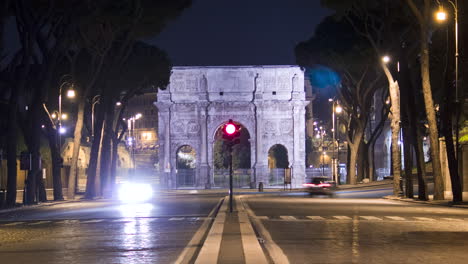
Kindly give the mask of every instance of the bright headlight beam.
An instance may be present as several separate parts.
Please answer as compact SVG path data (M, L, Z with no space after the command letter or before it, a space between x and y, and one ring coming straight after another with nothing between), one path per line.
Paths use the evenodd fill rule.
M135 183L124 183L119 187L118 192L118 196L120 201L128 203L134 203L147 201L151 199L153 195L153 191L151 186L149 184Z

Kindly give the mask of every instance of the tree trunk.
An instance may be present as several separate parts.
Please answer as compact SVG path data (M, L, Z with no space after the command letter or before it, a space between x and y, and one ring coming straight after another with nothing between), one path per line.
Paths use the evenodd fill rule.
M391 122L391 143L392 159L393 181L393 193L396 197L397 196L401 194L401 164L400 147L398 143L399 139L399 132L400 128L399 124L399 120L397 121L395 117L392 117ZM392 107L392 112L393 110L393 105Z
M81 142L83 123L85 103L85 97L81 95L78 105L77 121L76 122L74 133L73 149L71 165L68 182L67 198L70 200L75 199L76 180L78 160L79 158L79 151L81 146Z
M446 141L446 151L452 189L453 198L453 202L462 202L462 192L461 183L458 171L458 165L457 157L455 153L454 140L453 142L452 120L452 116L449 114L453 112L452 111L451 103L447 103L446 108L443 112L443 116L442 120L443 124L441 129Z
M61 166L63 163L58 145L57 130L53 128L51 123L46 121L47 127L47 134L49 143L49 147L51 152L52 167L53 187L53 192L54 200L56 201L60 200L64 200L62 191L61 170Z
M429 68L430 66L428 42L429 38L429 27L428 22L430 18L430 5L428 0L425 0L424 13L424 23L421 24L421 40L420 61L422 84L425 107L429 128L431 154L434 182L434 200L444 200L444 181L442 177L441 168L438 136L438 129L435 108L433 101L430 79L430 73Z
M405 194L407 198L413 198L414 195L413 190L412 169L412 145L410 133L410 127L407 127L403 129L403 139L404 145L403 143L404 151L404 156L405 184L406 188L405 190Z
M367 172L369 179L369 181L376 181L375 176L375 141L371 141L368 148L368 172Z
M426 201L428 200L427 189L426 172L425 168L424 155L422 140L422 136L419 128L415 126L415 129L411 130L413 131L412 135L415 148L416 159L417 163L418 186L418 199L421 200Z
M6 207L14 207L16 203L17 189L17 134L18 130L17 125L17 107L16 100L13 95L10 103L8 113L8 124L7 137L8 139L6 143L7 145L6 153L7 155L7 186ZM15 94L16 92L12 92Z
M116 138L115 137L112 141L112 146L111 163L111 167L110 178L111 176L110 183L110 195L113 196L115 190L116 182L116 177L118 161L118 148L119 140Z
M111 175L110 177L111 169L111 149L112 151L111 141L114 136L113 126L114 118L114 106L111 99L109 103L106 99L106 116L103 133L101 164L101 171L100 175L102 180L101 191L104 196L105 197L109 198L111 194Z
M353 143L348 143L350 151L349 164L348 163L349 171L348 176L350 185L351 184L357 184L358 181L356 171L358 159L359 148L362 142L363 137L363 133L362 129L356 129L355 135L354 136Z
M95 109L95 120L94 125L94 137L92 143L89 163L88 168L88 173L87 178L85 198L89 199L93 199L96 195L96 179L99 155L99 151L100 147L102 133L103 121L103 111L101 107L97 107L97 112Z
M361 140L359 147L357 159L357 181L360 182L367 176L368 161L367 156L368 158L368 153L367 144L363 141L365 140Z

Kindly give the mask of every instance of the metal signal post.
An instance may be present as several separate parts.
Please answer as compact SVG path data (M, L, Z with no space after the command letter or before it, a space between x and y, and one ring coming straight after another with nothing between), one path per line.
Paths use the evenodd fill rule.
M232 152L233 146L239 143L240 143L240 131L241 127L240 126L236 124L230 119L223 127L222 130L223 134L222 136L223 140L227 143L227 150L229 154L228 156L229 162L229 195L230 211L232 214L233 210L233 181L232 156Z

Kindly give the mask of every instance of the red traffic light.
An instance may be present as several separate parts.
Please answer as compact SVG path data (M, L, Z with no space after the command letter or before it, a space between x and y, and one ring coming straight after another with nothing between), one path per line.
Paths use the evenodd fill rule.
M234 124L230 123L226 124L224 129L225 133L229 135L233 135L236 131L236 126Z
M239 139L240 135L241 126L236 124L230 119L223 127L222 130L223 133L222 134L223 139L230 142L233 142Z

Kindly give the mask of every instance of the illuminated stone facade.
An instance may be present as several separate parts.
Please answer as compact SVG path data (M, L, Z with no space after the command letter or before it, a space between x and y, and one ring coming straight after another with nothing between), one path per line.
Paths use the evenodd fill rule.
M166 90L159 90L156 104L159 117L158 129L160 149L160 170L166 175L169 188L176 188L176 153L181 146L188 145L195 149L197 157L196 175L193 187L206 188L213 186L213 149L216 131L230 119L243 125L250 133L251 153L251 186L256 187L260 181L268 185L268 151L274 144L281 144L287 149L289 162L292 172L292 187L301 187L305 177L305 111L308 103L305 99L303 70L297 66L228 66L224 67L173 67L170 84Z

